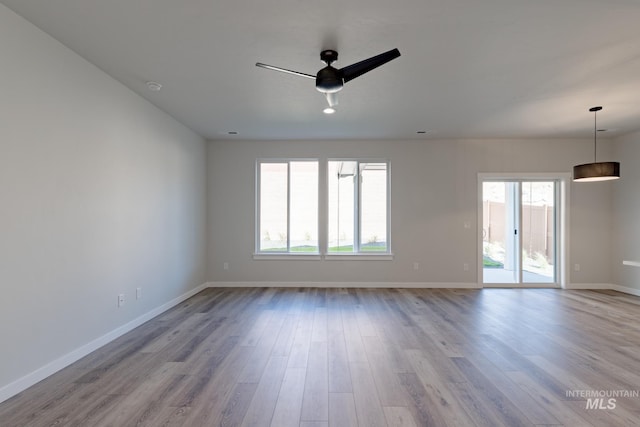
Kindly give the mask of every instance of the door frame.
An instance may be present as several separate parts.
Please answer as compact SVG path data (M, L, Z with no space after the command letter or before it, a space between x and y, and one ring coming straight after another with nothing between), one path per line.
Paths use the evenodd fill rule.
M477 231L477 280L479 288L487 287L520 288L565 288L568 281L568 267L569 228L568 224L569 214L569 194L571 178L571 174L567 173L478 173L477 186ZM484 283L483 276L483 182L488 181L511 181L558 181L558 187L556 198L556 228L555 232L557 249L556 258L556 283L522 283L522 271L518 272L520 283ZM521 259L521 253L517 258Z

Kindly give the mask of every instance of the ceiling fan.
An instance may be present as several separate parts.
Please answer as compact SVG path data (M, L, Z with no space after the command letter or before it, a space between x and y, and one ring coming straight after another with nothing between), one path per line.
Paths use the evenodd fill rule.
M354 79L400 56L400 51L396 48L337 70L331 64L338 59L338 52L334 50L323 50L320 54L320 59L328 65L317 72L316 76L313 75L269 65L258 62L256 66L263 68L282 72L298 76L314 79L316 80L316 89L325 95L329 106L323 111L328 114L335 112L335 106L338 105L337 93L343 88L344 83Z

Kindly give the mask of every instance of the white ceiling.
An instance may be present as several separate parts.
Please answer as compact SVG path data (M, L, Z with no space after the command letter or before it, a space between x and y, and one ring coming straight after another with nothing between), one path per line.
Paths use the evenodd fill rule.
M609 129L609 137L640 130L640 0L243 0L0 0L2 3L207 139L375 139L558 137L586 137L593 133L593 117L588 108L599 104L605 107L598 115L598 126ZM318 58L321 50L330 48L340 52L336 69L396 47L403 56L344 85L337 113L329 117L321 112L326 102L312 80L258 68L257 61L314 75L323 65ZM152 79L164 85L160 92L151 92L144 83Z

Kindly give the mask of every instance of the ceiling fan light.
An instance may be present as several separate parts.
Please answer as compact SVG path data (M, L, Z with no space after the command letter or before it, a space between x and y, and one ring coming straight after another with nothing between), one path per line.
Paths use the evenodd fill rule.
M333 114L337 111L332 107L326 107L325 109L324 107L323 113L328 115Z
M590 163L578 165L573 168L573 180L577 182L589 182L613 180L620 178L620 162L597 162L595 163Z

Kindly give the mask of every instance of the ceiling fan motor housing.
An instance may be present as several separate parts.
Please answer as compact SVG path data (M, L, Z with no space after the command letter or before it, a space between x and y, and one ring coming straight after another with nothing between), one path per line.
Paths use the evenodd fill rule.
M320 59L328 66L318 71L316 78L316 89L322 93L335 93L342 89L344 82L340 72L330 65L338 59L338 52L334 50L323 50L320 54Z
M316 88L319 92L324 93L334 93L340 91L342 88L344 83L342 78L338 70L330 66L328 66L318 71L316 78Z

